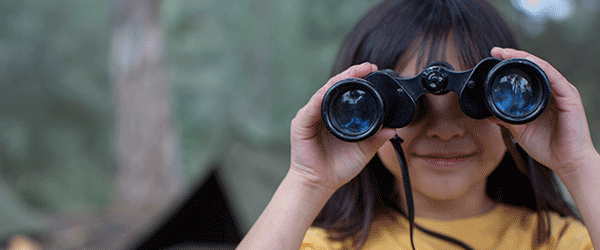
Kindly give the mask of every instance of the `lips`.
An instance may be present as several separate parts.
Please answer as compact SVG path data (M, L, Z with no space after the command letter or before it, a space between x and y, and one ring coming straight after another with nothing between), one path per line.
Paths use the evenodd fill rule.
M475 155L475 153L451 152L432 152L434 153L419 154L415 154L415 156L422 158L430 159L445 160L456 159L469 158Z
M433 153L419 154L415 154L414 156L422 160L426 163L435 167L447 169L445 168L451 168L460 166L463 163L469 160L475 156L475 152L470 153L458 152L431 152Z

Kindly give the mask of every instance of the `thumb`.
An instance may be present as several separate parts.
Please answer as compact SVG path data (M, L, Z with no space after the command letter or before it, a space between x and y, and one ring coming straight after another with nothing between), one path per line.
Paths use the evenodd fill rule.
M492 116L488 118L485 118L485 121L496 124L500 127L503 128L507 129L513 136L513 137L518 138L518 136L521 132L523 130L524 124L512 124L504 121L494 116Z
M382 129L366 140L362 142L362 147L365 152L376 152L384 143L388 141L396 135L396 130L392 128L382 128Z

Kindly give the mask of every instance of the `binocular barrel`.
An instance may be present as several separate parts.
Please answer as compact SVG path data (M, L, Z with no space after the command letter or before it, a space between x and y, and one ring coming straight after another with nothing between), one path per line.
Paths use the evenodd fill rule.
M454 71L450 65L444 62L435 62L431 64L417 76L409 78L402 78L396 73L390 70L384 70L373 72L362 79L356 78L345 79L336 83L328 90L323 99L321 111L323 120L330 133L345 141L359 141L369 138L382 127L401 128L413 121L418 112L424 111L417 101L422 95L429 93L440 95L451 91L458 94L460 108L469 118L482 119L493 115L504 121L514 124L522 124L534 120L545 110L551 94L548 79L541 68L529 60L517 58L502 61L496 58L486 58L470 70L458 72Z

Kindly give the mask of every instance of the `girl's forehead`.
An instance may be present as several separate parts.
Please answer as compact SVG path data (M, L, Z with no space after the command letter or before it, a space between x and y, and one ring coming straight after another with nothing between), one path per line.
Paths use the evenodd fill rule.
M434 61L444 61L448 63L453 67L455 71L462 71L467 69L463 68L464 62L462 62L459 49L455 44L452 34L451 32L446 38L441 40L443 41L433 46L431 41L424 41L421 39L416 39L408 49L404 57L400 59L395 70L397 72L403 77L411 77L418 74L430 63ZM430 54L435 54L435 56L430 56Z
M425 69L426 65L432 62L437 60L447 62L453 67L455 71L459 71L468 70L462 68L460 58L456 52L457 51L447 50L446 56L440 57L434 57L434 60L429 61L427 56L424 57L417 55L410 57L402 66L397 68L396 71L403 77L410 77L415 76Z

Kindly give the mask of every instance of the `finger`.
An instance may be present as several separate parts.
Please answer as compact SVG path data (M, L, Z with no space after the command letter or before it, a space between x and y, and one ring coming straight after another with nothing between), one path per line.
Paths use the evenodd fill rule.
M376 153L378 149L382 147L382 145L396 135L396 130L391 128L383 128L372 136L365 140L357 143L358 147L362 153L364 155L370 159Z
M378 66L374 64L371 64L372 68L371 67L371 72L377 71L378 70Z
M526 126L525 124L512 124L505 122L494 116L485 119L485 121L496 124L500 127L503 128L507 129L515 139L516 141L520 141Z
M515 124L511 124L502 120L495 116L491 116L485 119L486 122L497 124L498 126L503 127L508 129L512 132L516 132L515 130L521 126L523 125Z
M503 60L507 59L514 58L518 57L525 58L523 55L519 56L517 55L519 54L517 50L510 48L505 48L495 47L491 49L491 56L499 58Z
M390 139L396 135L396 130L392 128L382 128L382 129L369 138L363 142L363 150L370 152L374 152L378 150L385 142L390 140Z
M570 83L563 75L550 64L546 61L534 56L529 56L525 58L537 64L546 74L550 83L552 92L558 97L569 97L580 96L575 86Z
M344 79L351 78L359 78L363 77L372 72L377 70L377 66L368 62L365 62L359 65L354 65L350 67L341 73L335 76L330 79L329 80L323 88L327 89L332 85L335 83Z
M503 54L504 49L499 47L493 47L491 51L491 56L494 57L498 58L503 59L502 56L502 52Z

